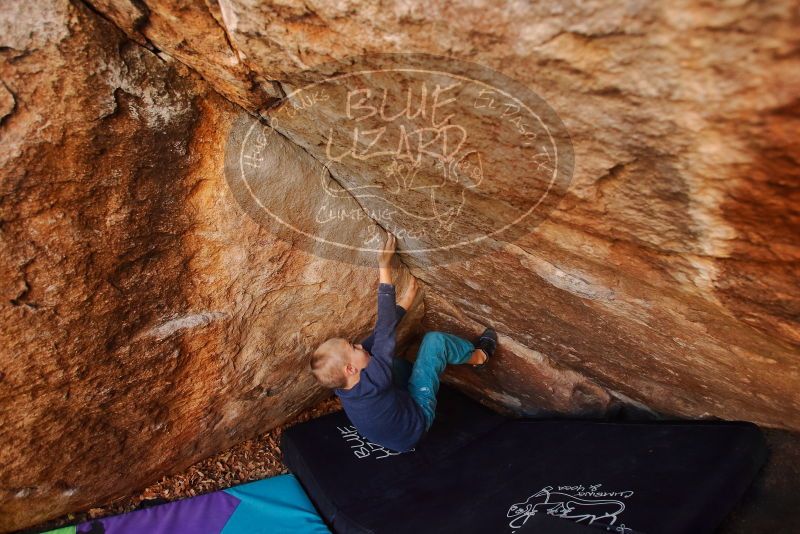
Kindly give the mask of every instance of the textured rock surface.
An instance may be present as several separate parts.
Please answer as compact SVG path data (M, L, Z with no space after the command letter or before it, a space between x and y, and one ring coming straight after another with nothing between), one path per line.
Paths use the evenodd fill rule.
M315 386L304 362L309 350L330 335L358 336L373 322L375 270L323 260L292 247L246 217L232 197L224 179L223 147L230 129L245 114L179 63L162 59L126 38L121 32L80 3L54 2L4 4L0 21L2 95L0 219L0 532L120 497L237 442L268 430L327 394ZM294 163L288 170L297 182L314 173L315 160L277 136L268 147L269 153ZM418 322L421 309L406 324Z
M605 410L619 398L670 414L742 418L777 427L800 428L800 293L797 282L800 269L797 127L800 101L799 14L794 2L706 4L694 1L666 2L500 4L403 2L399 4L311 2L255 3L223 0L218 10L198 1L183 9L207 22L184 27L174 18L177 2L147 2L148 14L135 25L133 5L107 0L92 2L134 38L152 43L202 71L218 90L249 109L269 116L276 80L288 91L308 80L299 70L363 52L424 52L468 59L510 74L543 97L564 120L575 148L575 176L562 202L536 232L512 243L487 243L494 254L437 268L421 257L408 257L412 271L429 285L428 326L475 330L478 323L493 322L507 336L504 350L490 368L491 379L452 377L517 409ZM324 128L313 128L338 119L312 110L277 126L323 161ZM365 163L343 178L354 186L380 183L382 168ZM262 82L248 90L217 73L220 69L227 73L243 70ZM219 25L217 44L199 30L213 22ZM479 224L483 212L467 214L464 225ZM455 306L457 314L437 302ZM236 56L235 68L224 66ZM504 170L514 173L514 160Z
M797 130L800 125L800 14L793 2L705 4L698 1L601 3L395 3L91 0L90 4L4 2L0 16L0 133L2 137L0 203L2 353L0 361L0 529L20 526L109 499L280 422L322 394L303 372L305 352L324 336L363 332L372 321L371 269L323 260L245 216L224 181L225 150L231 131L247 123L236 103L254 115L275 118L277 98L310 80L299 70L362 52L424 52L469 60L505 72L544 98L563 120L574 145L574 178L557 207L530 235L485 241L484 255L446 264L422 254L403 258L426 287L424 326L472 334L489 321L502 333L502 349L482 375L461 368L448 378L489 402L523 412L551 411L601 414L627 404L668 414L738 418L800 430L800 213ZM325 126L344 119L319 106L276 126L293 142L274 135L265 152L286 180L280 194L310 209L300 222L314 229ZM461 214L461 229L467 232L508 213L527 196L500 178L490 200ZM383 166L365 161L335 168L333 178L351 187L384 184ZM356 237L375 227L366 219L340 220L335 232ZM382 200L339 198L343 209L381 212ZM519 160L500 159L496 176L519 176ZM503 144L503 137L474 127L480 142ZM421 233L425 225L406 218L402 230ZM396 200L411 211L419 199Z

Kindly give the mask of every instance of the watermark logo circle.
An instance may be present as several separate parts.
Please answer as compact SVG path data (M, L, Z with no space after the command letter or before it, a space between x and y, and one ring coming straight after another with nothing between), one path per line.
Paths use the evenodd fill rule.
M260 120L246 115L232 128L226 148L226 177L235 197L249 215L284 238L319 255L352 262L372 262L383 241L383 229L398 235L401 251L427 262L446 263L484 252L532 231L557 205L569 186L573 170L573 152L570 138L562 121L547 103L526 86L494 70L473 63L422 54L375 54L322 65L290 76L285 97L263 113Z

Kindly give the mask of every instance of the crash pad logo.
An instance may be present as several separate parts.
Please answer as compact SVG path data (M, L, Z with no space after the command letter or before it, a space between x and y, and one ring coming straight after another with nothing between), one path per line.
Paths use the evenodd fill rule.
M315 254L356 262L373 262L385 229L398 236L400 253L424 256L429 262L449 262L488 250L496 241L509 241L530 232L558 203L570 182L574 158L569 135L555 111L528 86L484 66L423 54L377 54L352 58L287 76L295 85L284 84L285 95L261 113L261 119L243 115L230 133L226 150L226 178L238 202L250 216L297 245L305 246Z
M537 514L544 514L574 521L579 523L604 525L609 532L630 533L631 529L625 526L620 517L626 507L623 501L633 496L634 492L629 490L621 491L610 491L602 489L602 483L593 485L559 486L555 489L551 486L546 486L523 501L511 504L506 516L510 518L509 525L515 531L523 526L529 519Z
M404 453L392 451L380 445L372 443L358 433L354 426L336 427L341 436L346 442L357 459L373 458L378 460L399 455ZM411 452L415 449L413 449L407 452Z

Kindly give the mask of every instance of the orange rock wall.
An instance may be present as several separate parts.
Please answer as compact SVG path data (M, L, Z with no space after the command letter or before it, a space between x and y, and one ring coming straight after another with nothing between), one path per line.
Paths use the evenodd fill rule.
M506 74L544 99L562 120L575 154L572 179L546 218L526 234L487 240L463 262L406 254L402 261L425 286L425 316L420 308L406 323L472 335L489 322L501 333L501 351L481 374L465 368L448 371L447 379L489 403L520 413L559 412L600 415L627 405L674 416L744 419L775 427L800 430L800 171L800 58L800 14L792 1L712 6L693 0L674 2L487 4L452 2L285 2L92 0L88 3L44 0L0 7L0 163L0 269L2 342L0 357L0 530L17 528L114 498L281 422L324 396L305 371L305 356L316 343L332 335L357 336L371 326L375 275L361 253L341 251L337 262L249 214L226 182L226 147L240 127L279 115L278 98L309 81L302 71L349 55L413 51L473 62ZM313 214L323 201L317 184L325 156L321 126L344 121L319 109L280 123L264 152L280 171L282 196L308 232L319 230ZM462 213L464 232L512 212L522 200L519 160L498 161L492 198ZM364 160L332 169L330 179L354 187L382 184L384 167ZM331 231L353 237L377 231L373 220L344 220ZM340 209L380 211L381 200L341 198ZM477 127L477 143L501 146L504 139ZM402 230L421 231L425 225L405 218ZM418 200L411 196L399 206L411 210Z

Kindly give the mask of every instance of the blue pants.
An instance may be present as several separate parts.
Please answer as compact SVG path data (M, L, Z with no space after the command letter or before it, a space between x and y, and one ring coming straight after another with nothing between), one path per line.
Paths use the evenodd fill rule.
M463 364L469 360L475 348L471 342L457 336L440 332L428 332L424 336L418 352L417 358L407 380L409 363L401 358L395 358L394 365L394 379L397 386L408 390L409 394L421 408L426 420L426 430L433 424L437 402L437 395L440 384L439 375L444 371L447 364Z

